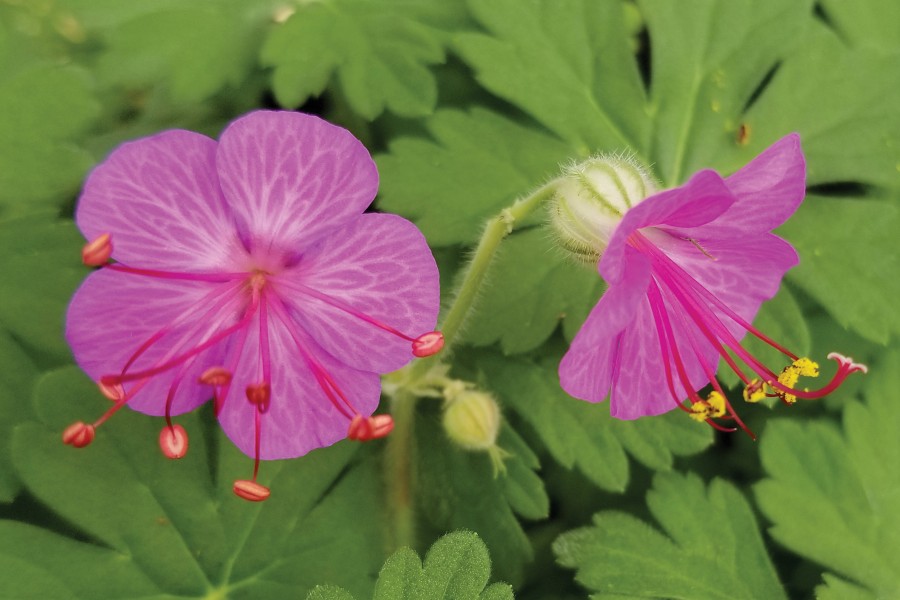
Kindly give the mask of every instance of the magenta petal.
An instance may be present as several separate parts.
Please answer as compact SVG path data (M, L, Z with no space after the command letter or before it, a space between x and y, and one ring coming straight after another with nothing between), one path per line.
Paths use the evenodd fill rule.
M118 261L138 264L145 268L194 271L212 270L227 264L237 241L231 216L219 189L215 167L216 142L202 135L188 131L172 130L120 146L89 175L75 213L77 224L89 241L106 232L111 233L114 248L113 257Z
M614 372L610 397L610 412L612 416L621 419L632 419L665 413L676 408L676 402L668 386L659 335L648 299L645 295L638 304L636 317L621 335L618 352L618 365ZM692 388L699 389L708 383L700 362L689 343L689 335L677 318L671 317L673 313L669 311L680 354ZM673 364L672 371L675 392L680 404L689 395L680 383L677 373ZM705 361L715 370L716 366L715 350L709 344L700 346Z
M375 197L378 184L377 170L366 148L349 132L314 116L286 111L256 111L231 123L221 135L217 157L217 167L223 191L237 220L244 242L254 253L276 251L293 252L311 243L328 230L342 225L360 215Z
M739 200L718 219L704 228L705 237L721 237L738 236L770 231L784 223L798 208L805 196L806 169L804 156L801 148L799 135L795 133L786 136L772 145L741 169L726 179L726 185Z
M683 186L658 193L641 202L627 212L613 234L600 262L600 273L607 282L611 284L618 281L623 275L624 249L628 236L636 230L647 227L663 227L667 230L698 227L714 220L722 214L734 203L735 199L719 175L713 171L705 170L697 173Z
M270 409L261 416L261 459L270 460L299 457L314 449L327 446L347 437L350 420L335 409L322 390L287 330L274 315L270 315L269 339L272 369ZM257 318L250 325L250 333L219 418L222 428L235 445L248 456L254 457L255 433L255 408L246 398L246 386L261 382L259 362L260 351ZM316 357L363 416L369 416L378 405L380 394L380 379L377 374L355 370L334 359L310 338L303 336L303 347Z
M620 333L634 320L638 305L645 296L650 279L649 261L632 248L626 248L626 262L623 280L608 289L594 308L572 342L559 367L560 382L563 389L574 397L596 403L604 400L608 394L619 353Z
M214 288L213 284L193 282L137 278L102 270L91 274L74 295L69 307L66 322L66 338L72 348L77 363L92 379L99 380L102 375L118 375L128 360L142 344L159 330L200 306L209 305L203 301ZM180 414L194 409L212 396L210 389L196 383L197 378L207 366L221 363L222 346L206 350L186 370L178 387L171 414ZM153 367L179 346L194 347L199 339L212 331L212 324L193 321L176 328L148 350L135 362L131 372ZM127 404L133 409L152 415L164 415L166 398L174 378L180 370L176 368L151 378ZM147 297L154 299L153 310L147 310ZM127 383L125 389L130 390L134 383Z
M410 341L377 327L361 318L363 314L414 338L435 328L439 303L439 279L437 267L424 237L412 223L398 216L385 214L364 214L349 224L332 231L304 253L296 267L281 274L277 281L284 281L284 298L290 301L297 319L324 349L350 366L367 371L386 372L399 368L413 358Z

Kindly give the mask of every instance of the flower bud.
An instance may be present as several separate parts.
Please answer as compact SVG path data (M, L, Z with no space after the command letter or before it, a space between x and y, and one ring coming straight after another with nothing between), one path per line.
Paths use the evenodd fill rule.
M627 210L659 190L648 170L632 159L624 157L601 156L589 159L568 168L558 180L550 206L550 221L559 238L561 245L577 259L586 263L596 264L608 244L612 234Z
M479 451L489 450L495 446L496 441L501 423L501 415L498 405L491 395L477 390L468 390L461 393L446 405L443 416L443 426L449 438L458 445L468 450Z

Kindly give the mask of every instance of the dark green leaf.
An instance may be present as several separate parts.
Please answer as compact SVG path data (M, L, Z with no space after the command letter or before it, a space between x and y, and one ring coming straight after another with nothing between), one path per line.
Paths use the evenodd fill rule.
M576 579L595 594L592 598L652 597L685 600L720 598L724 600L765 598L774 600L786 597L766 550L750 505L734 486L721 480L714 480L707 488L697 476L671 473L657 475L646 499L651 512L662 527L663 532L630 515L611 511L597 513L592 526L565 533L553 545L561 565L577 569Z

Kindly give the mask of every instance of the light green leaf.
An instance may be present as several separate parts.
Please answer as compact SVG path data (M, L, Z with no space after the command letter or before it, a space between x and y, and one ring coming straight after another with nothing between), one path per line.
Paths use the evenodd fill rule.
M65 308L79 282L89 273L81 263L80 250L84 242L72 221L57 218L48 212L34 215L0 222L0 273L4 274L0 282L0 323L21 345L44 365L57 365L70 359L70 352L63 338L63 326Z
M486 546L474 532L458 531L442 536L429 550L423 564L415 552L408 548L402 548L389 557L381 570L375 589L374 600L513 600L512 587L499 582L486 587L490 576L491 563ZM306 600L353 600L348 593L336 587L316 587Z
M630 515L612 511L597 513L592 526L565 533L554 542L554 551L563 566L577 569L576 580L595 593L592 598L617 597L643 597L694 600L698 598L727 600L764 598L775 600L786 596L764 546L753 511L747 501L733 485L721 480L714 480L707 488L697 476L670 473L657 475L646 499L651 513L662 527L661 531Z
M59 204L59 197L74 193L78 188L81 179L93 163L92 157L76 144L78 137L86 131L98 114L99 108L87 75L79 69L38 64L19 70L9 78L0 73L0 194L0 213L15 214L30 206L46 207L50 203Z
M677 410L665 415L631 421L614 420L609 414L608 405L595 405L569 397L560 387L556 370L558 359L549 359L541 364L480 352L470 358L483 374L488 384L511 409L532 426L555 460L567 468L577 468L589 479L603 489L620 492L625 490L629 480L628 453L649 468L662 471L670 470L675 456L683 456L700 452L712 443L712 429L698 424Z
M270 0L252 3L232 1L214 3L193 1L176 6L159 8L102 30L106 41L106 49L98 61L98 74L105 83L132 89L141 89L161 84L167 85L173 101L181 103L192 103L203 100L228 86L237 87L249 74L266 24L276 3Z
M417 421L416 440L418 459L416 476L418 508L430 524L437 530L467 529L477 532L492 550L497 576L515 585L522 580L524 564L533 558L532 548L515 514L531 519L547 518L549 503L542 481L533 471L539 466L536 456L511 428L503 427L496 444L511 455L505 461L506 472L495 475L488 453L466 451L452 444L442 429L435 411L421 411L425 414Z
M900 422L897 391L900 386L900 356L895 352L876 365L866 388L866 403L851 402L845 409L843 433L826 422L804 423L780 421L771 424L761 444L761 459L768 478L757 484L755 491L761 510L773 524L771 535L789 549L864 587L872 597L887 598L900 596L900 574L896 567L896 558L900 553L900 513L896 510L900 499L900 472L895 467L900 461L900 440L896 435ZM832 578L827 581L832 592L843 590L847 585Z
M574 331L598 299L604 286L595 269L576 264L555 246L550 232L535 228L514 235L505 241L491 267L484 290L479 297L475 311L466 324L464 340L475 345L486 345L498 341L506 354L524 352L538 347L552 334L561 320L579 319L578 323L569 329Z
M735 133L741 124L741 114L754 92L770 70L796 47L798 34L806 28L812 1L784 2L780 0L692 0L674 3L663 0L641 0L639 4L647 21L651 47L651 113L655 121L651 158L655 161L657 173L666 185L682 184L694 171L707 166L728 167L727 159L736 153Z
M876 596L866 590L825 572L822 577L826 584L816 588L815 592L817 600L876 600Z
M298 106L311 96L319 96L329 84L335 73L350 106L364 118L373 119L387 108L401 116L423 116L433 111L437 96L437 85L427 66L444 61L444 53L441 28L454 25L462 16L458 2L439 2L432 0L413 3L393 1L373 2L369 0L335 0L330 2L301 3L294 14L271 34L262 51L263 65L274 67L273 86L279 103L288 107Z
M900 70L895 68L900 56L898 52L878 54L868 49L848 50L831 31L817 25L811 28L796 52L787 57L759 99L749 110L744 119L751 132L748 147L752 153L760 151L775 138L792 131L800 131L804 152L808 161L808 184L813 185L841 182L852 182L900 190L900 124L894 100L900 87ZM798 216L791 221L802 221Z
M377 157L381 180L379 204L385 210L402 214L415 221L433 246L475 242L480 234L485 221L496 215L516 199L539 187L545 180L559 173L561 164L570 153L568 146L550 135L518 124L487 110L476 108L467 113L456 111L440 111L426 123L434 141L402 137L390 144L390 154Z
M855 46L869 46L878 49L900 48L900 28L895 26L900 20L900 4L891 0L859 0L851 4L841 0L820 0L821 7L827 18L835 27L843 38Z
M516 104L568 142L582 155L602 150L619 151L628 148L638 151L646 150L647 126L646 99L631 47L621 2L595 2L580 0L555 0L551 2L512 0L473 0L468 3L472 14L491 34L462 34L456 38L455 47L476 72L476 77L487 89Z
M794 244L801 257L801 263L789 273L789 279L818 300L841 325L852 328L867 339L883 343L900 333L900 313L896 309L896 300L900 295L900 279L889 274L900 272L900 257L897 250L896 236L900 228L900 212L894 202L871 199L844 200L810 195L806 200L795 217L781 228L781 232Z
M272 497L262 504L250 504L235 497L231 490L233 480L248 476L253 461L236 450L210 421L208 410L176 418L190 434L191 446L186 458L170 462L159 452L156 440L164 421L124 410L100 428L92 445L80 451L61 444L60 431L71 422L101 414L109 405L89 380L73 367L47 373L35 388L36 411L43 422L20 425L13 434L12 453L14 465L31 493L77 532L80 541L20 523L0 523L0 555L13 556L55 574L75 596L89 598L179 597L192 598L226 597L235 599L305 595L315 584L331 583L363 595L371 592L371 576L381 563L381 505L377 472L358 452L359 445L342 443L292 461L266 462L261 469L261 481L272 488Z

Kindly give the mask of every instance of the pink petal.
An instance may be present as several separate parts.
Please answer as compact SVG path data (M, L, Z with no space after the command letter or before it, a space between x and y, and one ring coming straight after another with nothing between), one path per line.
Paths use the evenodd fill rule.
M785 273L799 262L798 256L791 245L774 234L767 233L733 240L704 240L701 245L706 254L692 243L670 237L667 243L659 245L670 257L711 293L747 321L752 322L762 303L776 294ZM745 334L745 330L734 324L732 320L723 316L722 320L739 340Z
M633 248L626 248L626 262L623 279L608 289L591 312L572 342L559 367L560 382L563 389L574 397L596 403L604 400L608 394L620 350L620 334L635 318L637 307L645 296L650 279L649 262Z
M208 294L215 289L214 284L198 282L161 280L133 277L101 269L91 274L76 292L69 306L66 322L66 338L72 348L77 363L92 379L99 380L102 375L118 375L131 356L158 331L186 314L197 314L197 307L208 306ZM196 346L199 339L207 339L216 328L213 322L199 322L195 319L174 329L141 355L129 372L136 372L158 365L180 347L186 350ZM201 353L184 374L174 400L172 414L180 414L194 409L211 396L210 388L196 384L197 377L208 366L221 364L222 347L218 346ZM127 404L133 409L152 415L164 415L167 395L174 379L180 370L176 368L153 377ZM127 383L126 390L135 384Z
M657 415L676 409L676 403L668 386L659 336L647 296L638 303L636 317L620 336L618 368L614 372L610 397L610 411L612 416L621 419L633 419L643 416ZM693 389L700 389L708 383L700 362L690 345L689 341L691 334L697 339L696 333L688 333L676 315L668 311L683 364ZM681 384L673 363L672 370L675 392L680 402L686 399L688 395ZM700 347L704 359L715 369L716 365L715 350L707 344Z
M265 460L291 458L303 455L314 449L331 445L347 436L350 420L336 410L323 392L284 325L270 312L269 342L272 370L270 409L262 415L260 457ZM254 457L255 431L255 407L246 399L246 386L261 382L258 322L257 317L251 325L251 334L248 338L219 418L222 428L235 445L248 456ZM327 370L363 416L369 416L378 405L380 393L380 379L377 374L355 370L332 357L302 332L297 331L302 338L303 345Z
M348 131L311 115L284 111L255 111L231 123L222 134L216 159L218 172L223 191L238 221L244 243L253 252L292 252L309 244L329 230L340 226L359 216L375 197L378 184L377 170L366 148Z
M612 235L610 242L600 262L600 273L607 282L611 284L618 281L623 275L623 254L627 239L632 232L646 227L689 228L698 227L716 219L734 203L735 199L719 175L712 170L705 170L697 173L683 186L658 193L642 201L627 212Z
M328 352L350 366L367 371L386 372L399 368L412 359L411 342L377 327L345 310L350 309L366 315L412 337L431 331L435 327L439 305L439 280L437 267L424 237L413 224L400 217L386 214L364 214L347 225L335 230L304 252L297 266L277 277L283 284L282 297L290 302L304 328ZM333 299L332 304L294 287L301 286Z
M805 194L806 168L799 135L795 133L786 136L772 145L740 170L726 179L726 184L738 200L726 213L709 225L706 237L725 237L770 231L784 223L797 209L802 202Z
M76 223L89 241L106 232L112 233L115 260L143 267L173 270L202 271L216 270L226 265L238 242L229 212L219 189L215 167L216 142L202 135L187 131L173 130L119 146L106 160L94 169L88 178L76 210Z

